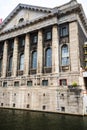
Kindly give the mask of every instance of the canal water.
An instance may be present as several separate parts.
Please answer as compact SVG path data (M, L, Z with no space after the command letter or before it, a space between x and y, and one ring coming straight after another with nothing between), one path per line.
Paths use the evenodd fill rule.
M0 109L0 130L87 130L87 117L70 116L57 114L36 112L25 111L19 110L12 110L4 109Z

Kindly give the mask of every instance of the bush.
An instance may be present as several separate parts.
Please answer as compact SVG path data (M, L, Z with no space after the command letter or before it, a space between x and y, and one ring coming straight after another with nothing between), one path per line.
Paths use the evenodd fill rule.
M73 82L72 85L73 87L77 87L77 83L75 82Z

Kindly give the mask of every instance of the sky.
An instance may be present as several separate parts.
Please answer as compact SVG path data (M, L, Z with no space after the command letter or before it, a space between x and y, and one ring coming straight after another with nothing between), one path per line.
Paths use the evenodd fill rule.
M40 6L44 7L48 7L52 8L58 6L59 6L66 3L70 1L71 0L0 0L0 18L2 18L4 20L12 11L19 3L27 4L32 5ZM84 11L86 15L87 18L87 0L77 0L79 4L80 3L81 3L83 7Z

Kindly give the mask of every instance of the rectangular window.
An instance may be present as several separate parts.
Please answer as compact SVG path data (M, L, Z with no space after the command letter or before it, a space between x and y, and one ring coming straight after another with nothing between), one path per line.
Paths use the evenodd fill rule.
M33 43L37 43L37 39L38 41L37 36L36 34L33 38Z
M61 111L65 112L65 107L61 107Z
M3 82L3 87L7 87L7 82Z
M19 81L15 81L17 82L14 82L14 86L18 87L19 85Z
M20 43L19 47L23 47L25 46L25 37L23 36L24 37L20 37L19 40L19 45ZM21 48L19 48L19 49L20 49Z
M42 85L44 86L48 86L48 80L42 80Z
M64 25L60 26L60 36L63 37L68 35L68 25Z
M48 41L52 39L52 29L48 29L44 30L44 41Z
M67 79L60 79L60 85L63 86L67 86Z
M27 81L27 86L32 86L32 81Z

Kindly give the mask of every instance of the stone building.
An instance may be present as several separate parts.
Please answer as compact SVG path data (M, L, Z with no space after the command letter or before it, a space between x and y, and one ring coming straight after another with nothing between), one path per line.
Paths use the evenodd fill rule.
M86 42L87 38L87 20L82 7L76 0L71 0L71 1L61 6L52 8L48 8L35 6L30 5L20 4L10 13L0 26L0 108L22 109L39 111L52 112L72 114L83 115L87 115L87 98L86 94L87 84L87 74L86 70L87 66L87 46Z

